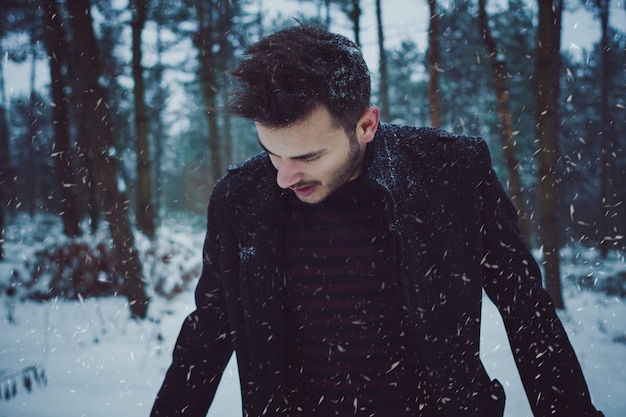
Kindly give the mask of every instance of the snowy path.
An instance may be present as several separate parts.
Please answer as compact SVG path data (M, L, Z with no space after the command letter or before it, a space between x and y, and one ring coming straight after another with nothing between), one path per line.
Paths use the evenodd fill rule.
M35 387L29 395L20 384L17 397L9 401L0 400L0 417L74 417L147 416L170 359L170 352L182 321L191 308L192 296L186 292L173 301L155 300L150 309L154 316L167 312L160 323L127 321L128 310L122 298L110 298L80 302L38 304L30 302L16 305L15 313L18 323L10 324L3 319L0 323L0 369L23 367L39 362L44 364L48 379L47 387ZM577 293L574 288L566 288L567 313L561 315L583 367L596 405L605 412L606 417L626 416L626 344L624 340L626 333L626 305L622 301L587 292ZM482 357L490 375L500 380L507 392L506 417L530 417L531 413L512 359L500 317L491 303L487 302L484 307ZM221 383L215 403L209 413L210 417L241 417L236 369L232 361ZM161 343L158 337L159 332L164 339ZM4 306L0 306L0 311L4 316Z

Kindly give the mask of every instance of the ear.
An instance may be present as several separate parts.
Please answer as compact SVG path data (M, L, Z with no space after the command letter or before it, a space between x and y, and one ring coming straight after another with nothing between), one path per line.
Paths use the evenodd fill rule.
M367 109L364 112L357 124L357 136L362 143L367 143L373 140L379 123L380 116L380 112L378 106L372 106Z

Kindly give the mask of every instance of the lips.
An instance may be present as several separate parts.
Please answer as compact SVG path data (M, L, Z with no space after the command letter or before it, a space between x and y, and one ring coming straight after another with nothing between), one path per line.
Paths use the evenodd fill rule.
M294 188L292 188L295 194L301 197L305 197L311 195L315 190L316 189L316 185L311 185L307 186Z

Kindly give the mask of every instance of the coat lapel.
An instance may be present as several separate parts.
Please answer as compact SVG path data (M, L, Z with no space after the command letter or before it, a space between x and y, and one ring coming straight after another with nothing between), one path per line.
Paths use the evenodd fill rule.
M254 367L255 383L269 387L282 386L285 346L283 305L285 283L282 262L283 229L282 225L285 193L277 186L273 169L269 163L260 171L250 175L244 186L234 192L228 203L229 210L236 222L235 227L239 244L239 276L242 302L246 331L257 344L249 347L250 359ZM261 385L254 388L261 389Z
M421 173L422 167L419 163L407 159L407 155L398 152L390 154L391 150L403 148L391 145L387 141L416 140L401 134L397 135L391 126L382 124L379 128L377 136L372 143L374 147L365 177L384 191L389 199L387 213L391 231L395 236L397 256L397 270L402 290L403 300L409 316L414 339L422 354L429 358L433 352L433 342L442 339L438 306L431 281L433 274L428 262L433 243L436 239L438 215L434 212L438 200L436 195L429 195L423 178L429 178L428 173Z

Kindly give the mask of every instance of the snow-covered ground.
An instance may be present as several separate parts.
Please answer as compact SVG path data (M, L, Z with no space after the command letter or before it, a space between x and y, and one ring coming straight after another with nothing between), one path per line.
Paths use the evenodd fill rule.
M5 381L1 386L0 417L74 417L147 416L170 360L171 350L183 319L193 308L192 286L171 300L155 297L148 312L152 320L137 321L129 320L129 311L124 298L114 297L68 301L57 299L44 302L26 301L10 306L6 296L0 296L0 375L6 375L8 369L19 371L31 365L41 365L47 380L45 387L34 382L30 393L23 387L21 375L17 375L17 394L10 400L5 399L5 390L11 388ZM567 308L561 316L585 372L595 404L609 417L626 416L626 306L624 299L589 290L581 290L566 278L564 292ZM500 316L491 302L485 302L483 310L482 358L491 376L500 380L507 392L506 417L524 417L532 415L513 362ZM209 413L211 417L241 417L241 406L235 362L231 361L222 381L216 400ZM624 270L624 261L618 259L609 264L598 264L577 259L577 263L564 264L565 274L582 269L597 276L610 272L616 264ZM12 307L15 323L9 323L6 318ZM0 274L8 273L5 262L0 264Z

